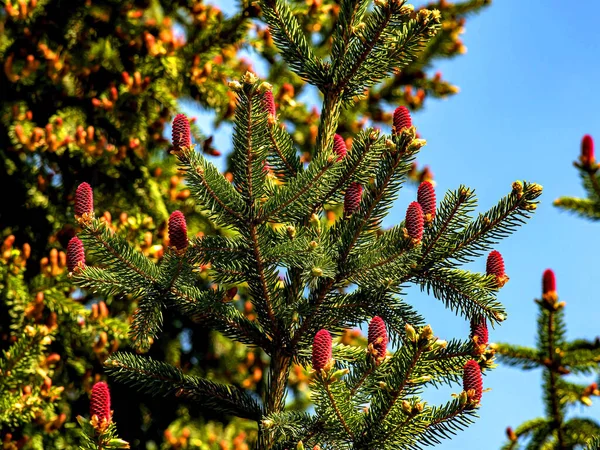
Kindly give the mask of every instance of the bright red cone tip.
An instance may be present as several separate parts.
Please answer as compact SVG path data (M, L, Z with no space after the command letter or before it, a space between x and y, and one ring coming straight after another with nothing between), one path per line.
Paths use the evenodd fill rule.
M363 188L361 184L357 182L352 182L346 191L344 201L344 215L349 216L353 214L358 208L360 204L362 196Z
M74 272L78 267L82 268L85 267L85 254L84 247L82 242L77 236L71 238L67 246L67 267L69 272Z
M368 344L373 346L373 348L377 353L376 355L377 359L386 357L387 351L388 337L386 327L384 322L378 315L372 318L369 324L368 331Z
M276 115L276 108L274 99L272 91L268 90L264 92L263 103L263 104L265 108L269 115L274 116Z
M409 110L405 106L401 106L395 109L393 114L393 118L394 134L399 135L403 129L411 127L412 122Z
M177 248L179 250L183 250L187 248L188 244L187 227L185 217L181 212L177 210L172 213L169 218L168 223L168 231L170 246Z
M498 251L494 250L488 256L486 264L486 271L487 275L493 275L497 277L498 287L502 287L509 279L505 272L505 267L504 262L502 256Z
M583 165L591 165L595 161L594 148L594 142L592 136L586 135L582 138L581 147L581 154L580 158Z
M332 359L332 338L330 334L327 330L323 329L316 333L314 338L312 352L312 364L314 369L318 372L326 367Z
M173 120L172 129L172 143L175 151L179 151L183 148L187 148L191 147L191 134L189 121L187 117L183 114L177 114Z
M547 294L552 293L556 291L556 279L555 274L552 269L546 269L543 274L542 285L543 290L543 294Z
M335 134L334 139L333 149L334 153L338 156L337 161L341 161L346 155L347 154L347 150L345 142L343 138L343 137L338 134Z
M105 382L98 382L93 386L91 395L90 406L90 415L92 416L96 415L101 422L106 419L107 423L111 419L110 409L110 394L108 386Z
M93 192L91 186L86 182L82 182L77 188L75 194L75 203L74 208L76 217L81 217L85 214L92 215L94 207L93 200Z
M489 338L487 325L485 317L479 316L472 319L470 323L471 328L471 332L470 337L475 342L476 346L476 354L480 354L484 352L486 347L488 343Z
M427 222L434 220L436 209L436 198L435 191L433 185L430 181L423 181L419 186L417 194L417 201L421 206Z
M478 363L474 360L470 360L464 365L463 380L463 388L469 396L469 400L479 403L482 397L483 387L481 371Z
M405 226L407 230L409 237L418 242L422 240L424 226L424 222L423 211L421 205L417 202L412 202L407 209L405 222Z

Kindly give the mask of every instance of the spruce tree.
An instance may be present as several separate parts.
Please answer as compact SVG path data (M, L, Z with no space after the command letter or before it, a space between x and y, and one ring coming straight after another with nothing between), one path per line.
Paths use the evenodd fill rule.
M578 405L591 406L593 396L600 396L600 391L596 382L586 385L568 380L568 375L600 375L600 337L594 340L578 339L571 341L566 340L565 306L566 302L558 300L555 273L549 269L544 272L542 280L542 298L535 301L539 306L537 341L537 348L499 343L491 346L498 353L500 362L526 370L542 369L545 416L527 421L513 430L510 426L507 430L508 442L503 446L504 450L512 450L524 448L533 450L551 448L559 450L569 450L581 448L589 444L589 449L594 450L600 448L591 439L600 436L600 423L589 417L575 417L567 413Z
M170 246L159 266L134 249L127 240L110 233L102 222L87 212L77 216L81 239L94 264L74 267L72 278L79 286L105 295L122 294L139 298L129 337L140 351L148 350L159 333L165 311L174 311L235 341L260 349L270 358L266 379L255 390L219 383L152 358L131 353L114 353L104 365L115 379L144 392L168 394L255 422L258 428L258 448L265 449L321 445L325 448L412 448L437 442L472 422L483 393L481 371L490 369L493 355L482 338L486 322L501 323L507 315L495 295L508 279L500 253L490 253L485 275L459 268L488 251L494 243L512 233L534 210L542 187L533 183L515 181L509 194L490 210L473 219L476 202L473 190L463 186L446 194L436 209L430 186L424 185L419 199L408 206L405 222L383 231L380 223L409 175L413 161L426 142L418 137L406 107L396 108L391 135L369 127L356 135L345 155L335 137L342 111L353 106L356 97L414 59L438 32L441 18L438 10L416 10L400 1L342 1L339 23L332 36L332 52L325 58L315 53L286 0L265 0L259 4L274 40L291 70L323 93L323 103L313 155L308 165L299 159L292 140L273 113L269 85L250 73L229 85L236 94L231 181L192 147L181 146L190 141L186 135L175 136L174 151L194 200L224 232L218 236L188 237L184 216L174 211L169 222ZM419 285L476 325L473 339L445 341L437 337L416 310L403 301L401 294L408 283ZM313 367L312 386L315 414L285 410L285 400L291 362ZM457 397L442 406L429 406L419 397L426 386L463 382ZM369 320L372 330L368 347L333 344L332 335ZM197 272L210 271L211 286L203 289ZM249 306L235 300L237 291L249 297ZM337 221L325 220L325 211L337 211ZM391 357L386 354L388 339L397 349Z

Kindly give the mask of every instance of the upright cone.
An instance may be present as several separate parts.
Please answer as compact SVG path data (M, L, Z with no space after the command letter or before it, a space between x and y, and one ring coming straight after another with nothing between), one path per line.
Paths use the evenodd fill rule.
M482 316L479 316L472 319L470 323L471 328L471 332L470 336L474 343L475 349L474 351L475 355L479 355L485 352L488 342L489 337L488 332L486 318Z
M273 94L271 90L267 90L264 94L263 100L263 104L267 112L270 116L276 116L276 108Z
M105 382L98 382L93 386L91 395L90 406L90 414L92 417L96 415L101 423L105 420L109 423L111 419L110 404L111 406L110 398L110 394L108 386Z
M186 249L188 245L187 227L185 217L181 212L177 210L172 213L169 218L168 225L168 233L169 237L170 245L178 250L182 251Z
M183 114L179 114L174 117L172 128L172 142L174 150L177 152L182 150L182 148L187 148L191 147L191 134L189 121L187 117Z
M412 202L407 209L405 221L405 226L409 237L416 243L420 242L422 240L424 227L424 222L423 211L421 205L417 202Z
M483 388L481 370L478 363L474 360L470 360L464 365L463 380L463 388L467 393L469 400L476 403L480 402L482 396Z
M339 134L335 134L334 139L333 149L334 153L338 156L336 161L340 161L346 156L347 152L347 148L344 139Z
M327 330L323 329L316 333L314 338L312 352L312 362L314 370L318 372L322 369L326 368L330 363L332 359L332 338L330 334Z
M504 262L502 256L498 251L494 250L488 256L486 264L486 271L487 275L493 275L496 277L498 288L504 286L509 279L505 272L505 267Z
M585 135L582 139L581 146L581 150L580 159L581 163L584 167L591 168L594 163L595 163L594 144L593 138L589 135Z
M357 182L352 182L347 189L345 194L344 203L344 216L350 216L359 208L362 196L363 188L361 184Z
M435 217L436 209L436 196L435 191L433 185L430 181L423 181L420 185L418 189L417 196L417 201L421 206L423 211L424 217L426 223L432 222Z
M369 324L368 331L368 344L374 349L376 359L380 360L384 358L387 353L388 335L384 321L378 315L372 318Z
M404 106L400 106L394 111L393 116L393 133L397 135L401 133L403 129L408 128L412 126L412 122L409 110Z
M87 182L82 182L77 188L75 194L75 202L74 206L75 214L76 218L87 216L92 216L94 207L93 198L93 191L91 187Z
M73 273L79 268L85 267L85 253L83 244L81 240L76 236L69 241L67 248L67 267L69 272Z

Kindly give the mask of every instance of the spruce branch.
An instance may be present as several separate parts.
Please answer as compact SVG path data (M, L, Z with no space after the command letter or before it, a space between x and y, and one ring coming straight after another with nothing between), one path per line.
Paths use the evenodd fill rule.
M142 357L132 354L119 352L111 356L105 363L106 371L117 380L140 391L155 395L173 395L206 405L218 411L252 420L259 421L262 415L262 409L257 400L246 391L236 387L217 383L202 378L184 374L181 370L162 362L156 361L148 357Z

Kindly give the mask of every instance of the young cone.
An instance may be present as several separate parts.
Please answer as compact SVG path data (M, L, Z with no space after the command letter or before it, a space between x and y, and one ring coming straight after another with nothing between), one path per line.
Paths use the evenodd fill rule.
M472 319L470 324L471 326L471 332L470 336L474 343L474 354L477 355L484 353L488 343L488 330L486 320L484 316L479 316Z
M92 416L96 415L101 423L105 420L109 423L111 419L110 406L110 394L108 386L105 382L98 382L93 386L91 395L90 406L90 415Z
M173 147L175 152L181 151L183 148L187 148L191 147L191 134L189 121L187 117L183 114L179 114L174 117L172 128L172 141Z
M76 271L76 269L85 267L85 254L84 247L82 242L79 238L75 236L69 242L67 246L67 265L68 271L72 273Z
M497 287L500 288L505 285L509 278L505 273L505 269L504 262L502 256L498 251L494 250L488 256L486 264L486 271L487 275L495 275L497 282Z
M397 135L401 133L403 129L411 127L412 122L409 110L404 106L400 106L394 111L393 116L393 133Z
M168 232L170 244L171 247L175 247L177 250L182 251L186 249L188 245L187 227L185 217L181 212L177 210L172 213L169 218L168 225Z
M435 217L436 207L436 198L435 191L433 185L430 181L423 181L420 185L418 189L417 196L417 202L421 205L424 215L424 220L426 224L432 222Z
M323 329L316 333L314 338L312 352L312 361L313 369L319 372L323 369L326 369L330 365L332 358L332 338L330 334L327 330Z
M542 296L544 300L554 303L558 298L556 290L556 279L555 274L552 269L546 269L543 274L542 282L542 286L543 294Z
M414 243L418 243L422 241L424 226L424 222L423 211L421 205L417 202L412 202L407 209L405 221L405 225L407 232L408 236L412 239Z
M369 324L368 331L368 344L370 348L372 346L376 360L381 360L386 357L387 351L388 337L386 327L384 322L378 315L372 318Z
M82 182L77 188L75 194L75 203L74 207L75 211L75 217L77 218L87 216L92 216L94 207L93 200L93 192L91 186L86 182Z
M263 101L264 108L265 108L269 115L270 116L275 117L276 115L276 108L273 94L271 90L267 90L264 94Z
M347 217L352 215L358 208L360 204L363 190L363 188L361 184L357 182L352 182L346 191L344 201L344 216Z
M483 387L481 371L478 363L474 360L470 360L464 365L463 380L463 388L467 393L468 397L471 402L479 403L482 396Z
M594 147L594 143L593 138L589 135L585 135L582 139L581 145L581 149L580 160L582 165L587 168L591 168L595 162Z
M341 161L346 155L347 154L347 150L345 142L343 138L339 134L335 134L334 139L333 149L334 153L338 156L337 161Z

